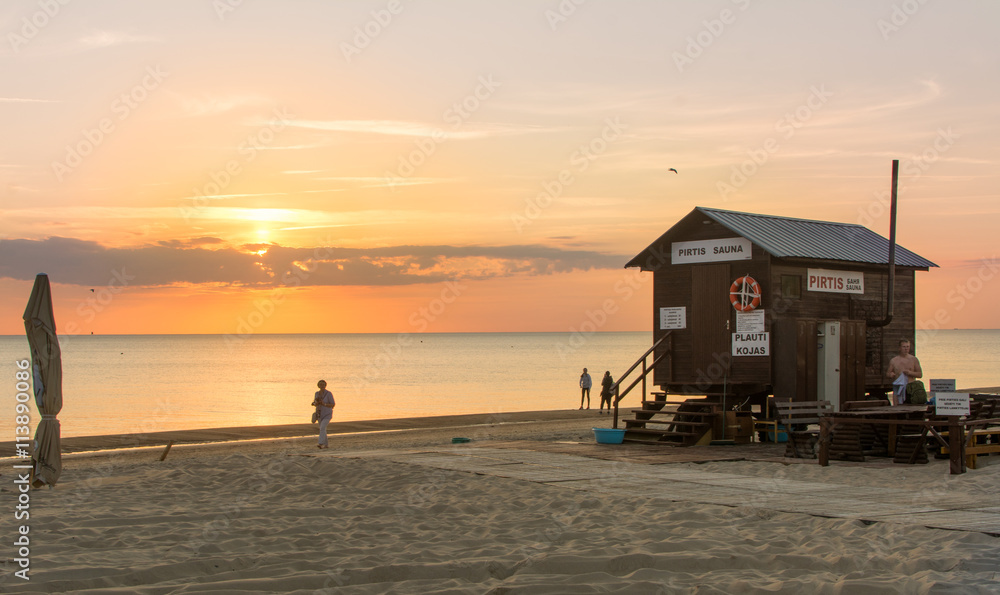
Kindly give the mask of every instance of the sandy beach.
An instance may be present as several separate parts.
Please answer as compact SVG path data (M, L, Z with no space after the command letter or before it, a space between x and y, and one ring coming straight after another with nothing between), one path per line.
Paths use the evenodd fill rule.
M1000 517L1000 465L995 457L981 458L980 469L949 477L947 460L912 466L887 463L834 463L827 467L782 459L776 446L702 447L698 450L639 445L595 446L591 426L608 427L609 419L574 410L542 419L472 424L462 421L414 430L333 434L329 450L317 451L314 436L255 440L202 445L176 445L161 463L162 446L66 455L59 486L30 492L30 520L11 522L18 499L9 458L3 464L0 493L8 543L0 591L12 593L665 593L994 593L1000 590L1000 540L989 531L933 528L891 506L927 511L932 503L945 512L978 503L977 518ZM30 581L15 577L17 550L11 543L20 524L30 527ZM825 507L830 494L853 498ZM869 510L837 511L849 501ZM469 437L468 444L451 444L453 437ZM741 460L740 447L757 460Z

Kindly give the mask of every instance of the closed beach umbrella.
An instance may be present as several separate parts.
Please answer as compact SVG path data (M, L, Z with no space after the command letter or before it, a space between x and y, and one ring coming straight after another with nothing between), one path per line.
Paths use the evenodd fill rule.
M56 332L48 275L38 273L23 317L32 358L33 384L37 408L42 417L35 434L33 454L33 486L55 485L61 473L60 425L56 417L62 406L62 385L61 354Z

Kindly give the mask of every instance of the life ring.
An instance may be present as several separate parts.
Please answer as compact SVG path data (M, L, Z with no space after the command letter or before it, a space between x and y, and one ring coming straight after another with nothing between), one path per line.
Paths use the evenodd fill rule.
M735 310L739 312L748 312L753 310L760 305L761 297L761 292L759 284L748 274L735 280L730 287L730 297L731 303Z

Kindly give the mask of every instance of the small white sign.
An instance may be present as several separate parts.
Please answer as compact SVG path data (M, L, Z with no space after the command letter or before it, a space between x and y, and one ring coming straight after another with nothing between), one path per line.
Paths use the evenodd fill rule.
M740 237L672 243L672 264L676 264L744 260L749 260L752 256L752 243L747 239Z
M940 392L935 394L935 414L942 416L968 416L970 413L970 397L969 393Z
M736 327L737 333L763 333L765 330L765 310L759 309L746 312L736 312Z
M864 294L864 276L863 272L816 269L809 268L807 272L808 277L807 290L818 292Z
M686 307L660 307L660 330L677 329L682 329L686 328Z
M769 355L769 332L745 333L732 333L732 355L737 356L765 356Z
M931 392L955 392L956 388L956 379L930 379L929 382Z

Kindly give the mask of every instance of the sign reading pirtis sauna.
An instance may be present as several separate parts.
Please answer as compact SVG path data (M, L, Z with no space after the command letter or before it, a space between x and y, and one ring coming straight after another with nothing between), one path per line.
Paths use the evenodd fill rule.
M740 260L750 260L752 256L752 243L744 238L735 237L718 239L678 242L674 242L671 249L672 259L671 264L683 264Z
M864 276L863 272L819 269L808 268L807 272L808 278L808 291L835 293L843 293L864 294Z

